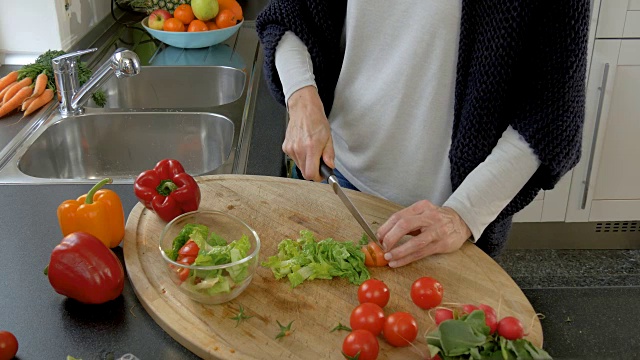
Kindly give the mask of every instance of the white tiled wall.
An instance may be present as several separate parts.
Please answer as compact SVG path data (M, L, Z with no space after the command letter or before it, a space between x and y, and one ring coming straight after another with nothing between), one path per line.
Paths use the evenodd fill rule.
M36 56L49 49L57 49L68 50L77 40L83 36L96 24L110 14L110 0L21 0L3 2L3 10L0 14L0 64L23 64L29 62Z

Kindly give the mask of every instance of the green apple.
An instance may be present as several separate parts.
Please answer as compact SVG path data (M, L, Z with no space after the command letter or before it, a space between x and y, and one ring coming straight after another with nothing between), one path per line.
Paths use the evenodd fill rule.
M219 5L217 0L191 0L191 6L194 14L196 18L202 21L208 21L214 18L218 14L219 10Z

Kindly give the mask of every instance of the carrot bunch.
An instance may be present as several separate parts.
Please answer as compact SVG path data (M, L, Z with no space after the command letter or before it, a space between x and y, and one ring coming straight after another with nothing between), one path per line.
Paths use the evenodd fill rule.
M19 81L19 71L14 71L0 79L0 118L11 113L16 109L24 111L23 117L31 114L51 101L54 97L54 93L52 89L47 87L48 77L45 73L41 73L35 78L35 82L31 77L25 77Z

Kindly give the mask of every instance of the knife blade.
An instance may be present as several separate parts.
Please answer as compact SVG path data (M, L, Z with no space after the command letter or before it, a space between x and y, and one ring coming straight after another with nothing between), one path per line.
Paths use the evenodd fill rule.
M382 246L371 227L369 225L355 206L347 196L340 186L336 177L332 169L329 167L321 160L320 167L320 173L323 178L326 178L335 193L340 199L368 236L370 242L377 244L382 250Z

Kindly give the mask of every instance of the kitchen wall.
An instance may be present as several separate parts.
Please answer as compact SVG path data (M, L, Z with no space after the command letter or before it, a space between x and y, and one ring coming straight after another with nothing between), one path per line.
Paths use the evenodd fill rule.
M3 1L3 10L0 14L0 64L24 64L30 62L43 52L49 49L60 49L67 50L101 20L110 15L110 0L18 0L14 1Z

